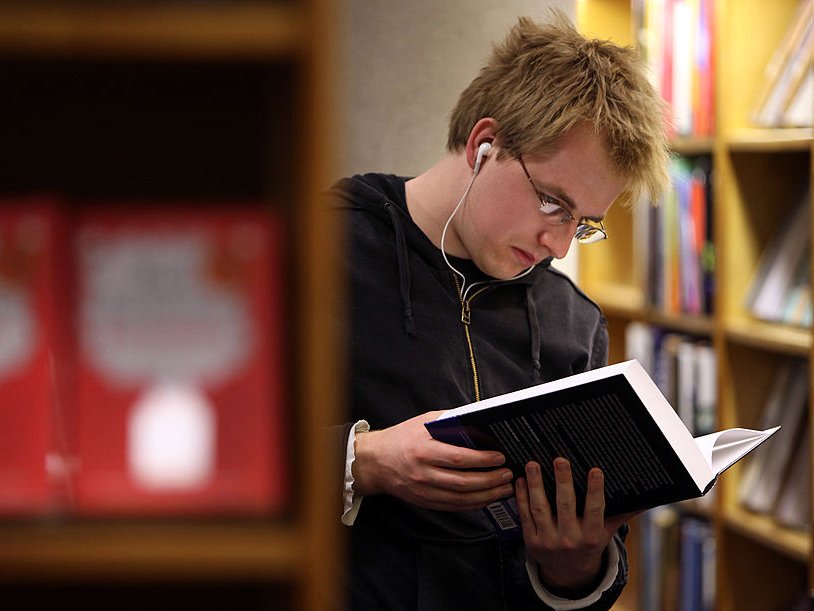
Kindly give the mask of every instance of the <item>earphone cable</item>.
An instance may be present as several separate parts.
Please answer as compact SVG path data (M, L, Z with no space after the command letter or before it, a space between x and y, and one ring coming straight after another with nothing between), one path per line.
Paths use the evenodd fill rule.
M441 254L446 264L461 280L461 285L460 292L461 300L465 302L471 289L483 284L487 284L494 281L484 281L476 282L468 286L465 275L452 265L448 259L444 247L445 239L448 228L453 218L457 213L466 199L477 176L477 171L472 176L463 194L444 225L441 236L440 245ZM503 280L499 280L496 282L507 282L519 279L530 273L536 267L536 263L526 270L511 278Z

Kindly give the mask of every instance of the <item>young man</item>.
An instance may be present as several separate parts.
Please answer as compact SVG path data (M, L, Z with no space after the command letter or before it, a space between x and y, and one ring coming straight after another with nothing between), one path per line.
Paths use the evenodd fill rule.
M424 426L442 410L604 365L607 357L607 334L601 310L549 264L553 257L564 257L573 239L587 243L606 237L601 222L613 202L657 198L665 185L667 153L662 106L634 53L607 42L586 40L561 16L545 26L521 18L460 98L451 118L447 154L415 179L369 174L341 181L332 189L347 220L349 259L349 406L352 421L344 427L346 522L350 527L349 608L356 610L442 610L609 609L626 582L625 517L605 518L602 472L592 469L584 508L577 508L570 466L564 458L555 460L556 498L546 499L538 464L528 463L525 477L514 482L501 454L455 447L431 439ZM508 541L498 537L481 508L494 501L515 494L522 519L523 541Z

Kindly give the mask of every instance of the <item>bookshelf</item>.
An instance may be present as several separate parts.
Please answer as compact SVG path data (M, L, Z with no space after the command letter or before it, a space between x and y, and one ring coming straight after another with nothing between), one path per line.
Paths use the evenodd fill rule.
M5 132L0 195L52 191L71 199L116 201L127 211L128 201L183 201L193 215L196 200L266 201L283 220L286 248L286 292L289 317L284 351L291 455L290 500L278 515L243 518L73 518L69 515L0 518L0 596L50 608L54 603L82 602L83 608L218 608L333 609L337 603L341 539L332 491L337 468L321 437L314 433L337 421L340 378L333 318L323 305L325 294L337 294L336 258L322 256L337 249L337 236L329 219L318 213L318 194L333 171L332 117L334 4L326 1L240 2L115 3L67 2L3 3L0 7L0 71L7 86L0 110L11 119ZM185 119L191 114L201 121L194 124Z
M765 67L796 13L799 0L782 0L769 7L758 0L715 0L713 41L715 74L714 136L702 138L683 137L673 140L676 155L711 155L713 171L715 270L715 296L712 314L700 317L660 312L648 304L646 271L642 262L647 255L647 247L636 240L637 215L624 209L613 209L607 223L611 239L580 251L580 283L605 308L611 336L611 362L625 357L625 330L630 322L643 322L668 331L677 331L703 338L712 343L718 362L718 427L756 427L778 362L795 356L812 363L811 328L756 320L744 302L762 252L791 210L796 192L814 186L814 131L810 128L755 128L750 117L765 81ZM708 514L716 538L715 609L719 611L789 609L797 597L814 588L814 560L811 528L786 528L770 516L749 512L737 498L745 465L736 465L721 478ZM633 45L638 38L634 24L644 3L625 0L588 0L578 3L578 26L585 33ZM631 584L617 607L625 611L641 610L638 594L643 579L638 550L638 523L634 520L630 545L633 552Z

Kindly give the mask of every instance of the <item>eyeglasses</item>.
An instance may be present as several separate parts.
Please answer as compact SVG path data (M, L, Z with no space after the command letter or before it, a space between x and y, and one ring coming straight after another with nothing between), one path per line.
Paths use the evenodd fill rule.
M540 202L539 209L545 219L554 225L566 225L576 220L556 198L538 190L521 157L517 158L531 186ZM602 222L588 219L578 219L574 239L581 244L591 244L608 238L607 233Z

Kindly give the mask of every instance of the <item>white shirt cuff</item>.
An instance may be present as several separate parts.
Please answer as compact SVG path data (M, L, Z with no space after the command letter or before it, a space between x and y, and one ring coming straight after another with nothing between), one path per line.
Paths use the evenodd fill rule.
M344 479L343 498L344 504L341 522L347 526L352 526L360 508L363 497L358 495L354 495L353 488L354 480L352 472L352 466L355 459L355 441L357 432L367 432L371 429L368 422L364 420L357 421L349 435L346 452L345 475Z
M597 588L591 594L578 600L565 599L554 595L547 591L540 581L537 564L527 559L526 567L532 587L541 600L556 611L573 611L585 608L597 602L603 593L613 585L618 574L618 568L620 556L618 547L619 543L615 538L608 547L608 557L606 574Z

